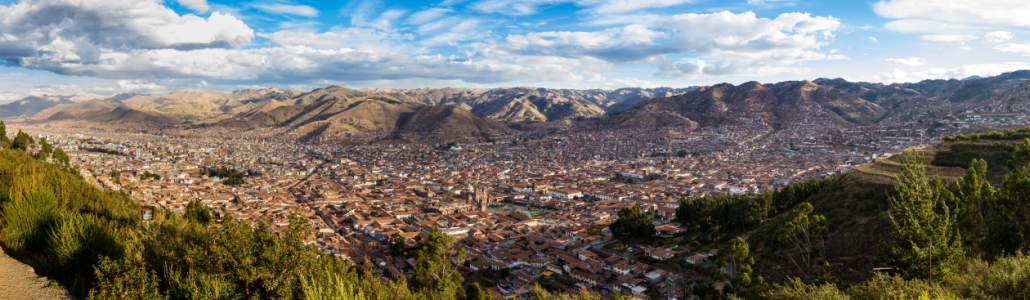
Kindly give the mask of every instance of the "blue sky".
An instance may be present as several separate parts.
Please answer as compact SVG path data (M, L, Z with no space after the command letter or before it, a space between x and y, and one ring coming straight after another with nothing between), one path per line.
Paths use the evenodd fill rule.
M752 0L724 1L686 0L509 0L359 1L261 0L241 3L206 0L54 0L0 1L0 89L0 103L38 94L104 96L122 92L163 93L178 89L230 91L245 88L271 87L307 90L333 84L355 87L468 87L537 86L574 89L667 86L676 87L757 81L765 83L826 77L885 83L991 75L1030 67L1030 1L901 0L857 1Z

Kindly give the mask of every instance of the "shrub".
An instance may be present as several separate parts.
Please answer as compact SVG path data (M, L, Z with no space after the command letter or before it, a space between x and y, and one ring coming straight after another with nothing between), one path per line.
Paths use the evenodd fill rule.
M57 222L59 211L57 199L50 192L38 191L28 197L4 200L0 213L3 217L3 226L1 238L4 246L20 251L26 251L30 253L40 252L46 245L47 236L52 228Z

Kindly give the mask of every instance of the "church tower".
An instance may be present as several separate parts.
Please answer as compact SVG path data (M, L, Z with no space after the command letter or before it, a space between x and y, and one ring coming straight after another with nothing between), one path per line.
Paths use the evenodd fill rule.
M487 206L490 201L489 191L491 190L488 188L475 188L470 184L468 184L466 190L468 194L468 202L471 204L476 205L479 211L486 211Z

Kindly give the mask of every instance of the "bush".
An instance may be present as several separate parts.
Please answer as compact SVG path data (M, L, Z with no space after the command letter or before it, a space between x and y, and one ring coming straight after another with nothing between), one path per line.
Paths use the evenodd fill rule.
M964 265L959 274L950 278L946 283L956 294L969 299L1030 299L1030 258L1020 253L1015 256L1004 257L993 263L977 260L972 260Z
M43 267L60 280L71 284L66 284L74 295L86 295L92 287L94 276L93 267L99 263L101 256L119 260L125 255L126 247L120 241L119 230L107 221L92 215L81 215L69 213L63 213L59 224L50 233L46 256L41 258L44 262Z
M25 251L31 253L37 253L45 248L48 235L52 227L56 225L59 212L58 201L51 192L37 191L29 197L23 198L1 200L3 203L0 213L3 217L3 227L0 238L5 246L16 251Z
M96 288L90 291L88 299L94 300L119 299L168 299L167 295L161 293L158 286L158 279L155 273L147 270L145 263L137 261L121 260L112 260L103 256L95 269L95 275L97 279Z

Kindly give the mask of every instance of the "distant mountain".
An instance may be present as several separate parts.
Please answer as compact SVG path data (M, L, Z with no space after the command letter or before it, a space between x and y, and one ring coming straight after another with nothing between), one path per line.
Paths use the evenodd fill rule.
M32 116L31 119L39 120L54 119L52 120L63 119L76 119L80 116L91 114L96 114L101 112L110 110L123 104L117 100L105 100L93 99L91 100L68 104L61 104L41 111ZM56 118L52 117L57 114Z
M682 95L648 100L637 106L609 117L604 123L615 128L646 126L680 125L692 128L698 126L715 126L734 123L769 124L775 127L786 127L796 124L823 119L839 126L858 125L868 125L888 111L876 104L845 93L832 87L818 85L808 81L797 81L765 85L754 82L748 82L740 85L724 84L700 88Z
M489 132L511 132L504 125L475 114L457 105L425 105L401 94L392 94L359 97L326 99L307 105L289 105L280 107L268 112L260 112L248 119L234 119L222 121L216 124L227 126L288 126L291 132L303 135L302 140L309 141L321 138L348 136L355 140L373 141L377 139L392 138L419 138L419 140L431 140L446 141L465 138L485 138Z
M128 105L119 105L110 109L92 109L62 110L51 115L46 119L51 121L64 120L71 120L88 121L116 125L170 126L183 123L183 121L165 113L151 108ZM97 107L102 107L111 102L93 100L89 105Z
M71 104L75 102L66 97L40 96L31 96L6 104L0 105L0 118L8 118L33 115L43 110L62 104Z
M816 84L833 87L849 94L878 104L884 107L892 107L910 99L941 97L955 103L969 101L983 100L989 98L1006 86L1030 79L1030 70L1021 70L984 78L977 76L973 76L960 80L953 79L947 80L926 80L915 83L898 83L887 85L881 83L849 82L841 78L833 79L822 78L814 80Z
M374 88L360 90L372 94L383 94L396 93L403 94L420 102L432 105L445 104L457 104L476 113L495 119L512 122L525 121L549 121L566 119L598 117L624 110L646 100L658 97L665 97L684 93L696 88L675 89L671 88L626 88L614 90L583 90L518 87L502 87L504 88L482 89L469 88L413 89Z

